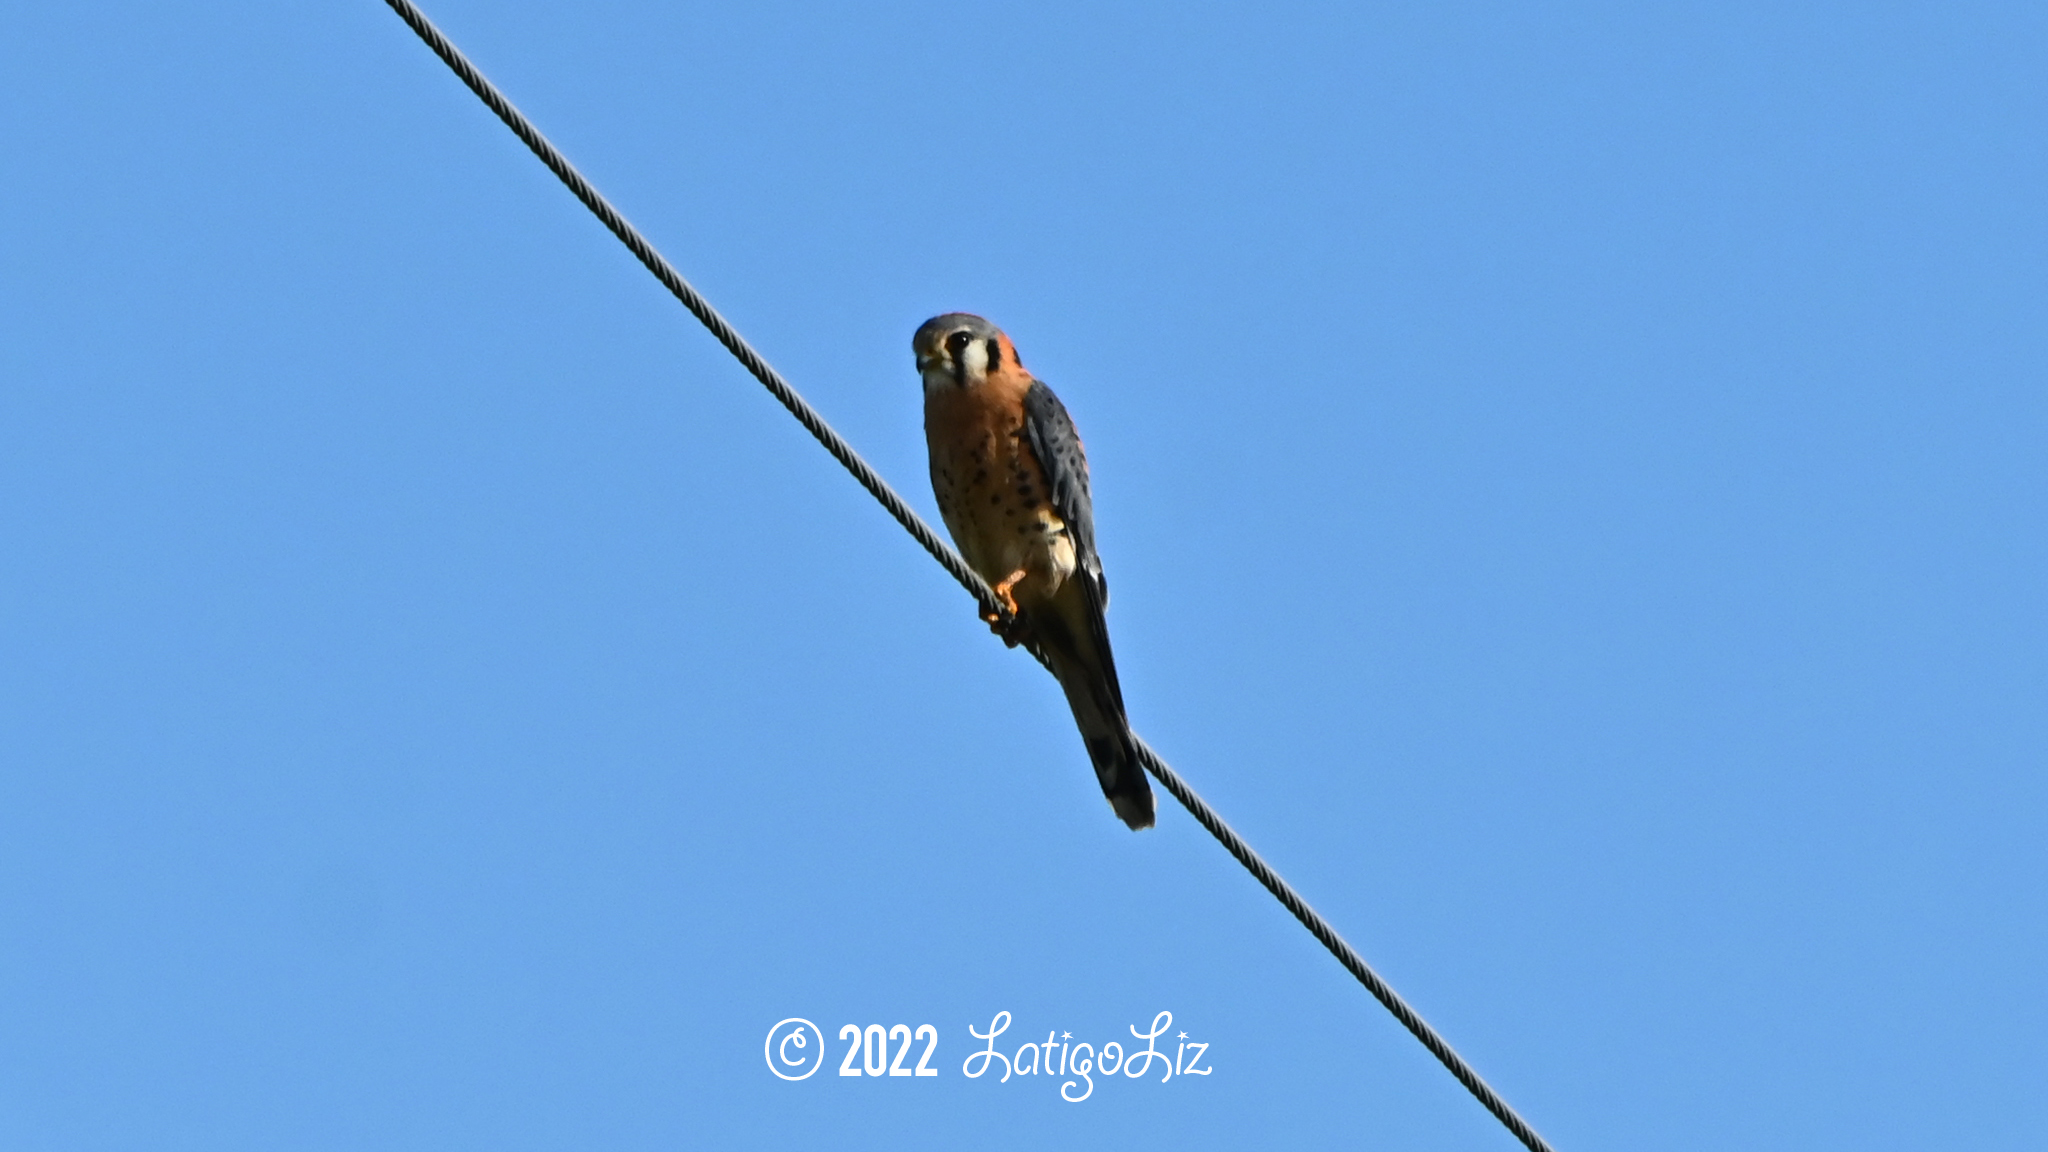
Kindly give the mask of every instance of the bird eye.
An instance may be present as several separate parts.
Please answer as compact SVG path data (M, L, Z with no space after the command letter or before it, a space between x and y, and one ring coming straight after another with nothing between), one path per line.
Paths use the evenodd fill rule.
M971 337L966 331L957 331L947 336L946 345L949 352L956 357L963 353L966 348L971 342Z

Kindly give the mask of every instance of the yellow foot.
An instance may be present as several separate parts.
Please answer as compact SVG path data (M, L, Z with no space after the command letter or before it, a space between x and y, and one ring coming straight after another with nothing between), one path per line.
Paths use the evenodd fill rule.
M1014 618L1020 612L1011 590L1028 575L1025 569L1017 569L991 589L1007 614ZM983 612L980 617L993 627L999 627L1001 614Z
M1014 648L1029 634L1013 594L1014 587L1028 575L1026 569L1018 569L994 586L993 591L997 599L1008 614L1008 624L1004 624L1004 615L983 613L981 617L990 627L992 632L1004 641L1007 646Z

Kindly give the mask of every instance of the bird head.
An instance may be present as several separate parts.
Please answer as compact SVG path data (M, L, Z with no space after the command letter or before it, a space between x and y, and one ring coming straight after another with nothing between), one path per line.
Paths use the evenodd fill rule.
M1021 369L1021 364L1008 337L987 320L964 312L938 316L922 324L912 339L916 362L927 394L946 389L976 387L1006 367Z

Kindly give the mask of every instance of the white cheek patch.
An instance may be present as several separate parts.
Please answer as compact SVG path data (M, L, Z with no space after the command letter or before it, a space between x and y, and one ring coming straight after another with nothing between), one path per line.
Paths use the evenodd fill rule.
M969 381L979 381L985 377L988 366L987 350L985 341L976 340L967 345L960 355L960 360L964 368L964 376Z

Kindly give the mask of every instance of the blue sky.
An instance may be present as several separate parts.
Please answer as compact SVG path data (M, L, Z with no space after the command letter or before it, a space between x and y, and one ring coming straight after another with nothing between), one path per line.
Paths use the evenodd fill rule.
M2032 1147L2048 1114L2048 837L2047 457L2048 17L2032 5L1103 6L504 4L443 0L429 13L902 492L931 514L909 333L932 313L971 309L1003 325L1088 438L1118 664L1136 726L1560 1149ZM1181 811L1133 836L1105 808L1052 681L976 623L971 604L379 3L42 6L16 12L0 51L0 1145L21 1150L359 1148L1512 1147L1508 1136ZM1171 1010L1214 1074L1111 1083L1066 1104L1057 1078L967 1079L961 1064L1000 1011L1015 1045L1061 1030L1096 1045ZM838 1077L846 1023L935 1027L937 1078ZM833 1035L822 1075L784 1083L763 1067L764 1034L795 1015Z

